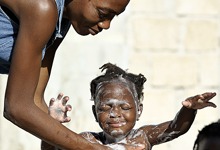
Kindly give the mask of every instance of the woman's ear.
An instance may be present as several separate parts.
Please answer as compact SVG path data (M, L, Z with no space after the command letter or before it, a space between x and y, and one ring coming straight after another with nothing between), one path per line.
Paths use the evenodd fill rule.
M137 117L137 121L138 121L142 113L143 109L143 104L141 102L138 107Z
M97 117L96 110L95 109L95 105L92 105L92 109L94 117L95 117L96 122L98 122Z

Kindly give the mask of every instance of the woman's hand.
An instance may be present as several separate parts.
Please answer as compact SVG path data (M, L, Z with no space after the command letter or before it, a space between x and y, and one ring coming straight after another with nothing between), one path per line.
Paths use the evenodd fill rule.
M216 97L216 93L208 92L198 95L187 98L186 100L182 102L182 105L186 107L186 108L198 110L196 109L202 109L209 106L212 107L216 108L215 107L217 106L213 103L209 101L212 99L215 95Z
M61 123L68 122L72 119L68 116L67 117L67 112L72 110L72 109L71 105L66 105L66 104L69 99L69 97L67 96L63 97L63 95L61 92L57 97L57 99L51 98L49 105L49 115L53 117L55 119Z

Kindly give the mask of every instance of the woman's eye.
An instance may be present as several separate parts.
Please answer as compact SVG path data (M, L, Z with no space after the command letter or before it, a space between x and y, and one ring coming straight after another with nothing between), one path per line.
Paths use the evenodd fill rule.
M106 12L100 9L98 9L98 14L99 18L103 20L104 19L113 19L115 15L114 15L111 13Z
M98 10L98 14L100 19L102 19L106 18L108 14L105 14L102 10Z

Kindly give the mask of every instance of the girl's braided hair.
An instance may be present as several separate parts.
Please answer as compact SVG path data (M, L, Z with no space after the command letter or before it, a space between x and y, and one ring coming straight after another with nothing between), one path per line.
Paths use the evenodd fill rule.
M144 83L146 82L146 78L141 74L137 75L135 74L129 73L118 67L117 66L110 63L107 63L98 69L101 69L101 72L105 70L106 70L105 74L99 76L92 80L90 84L90 90L92 98L92 100L94 100L96 96L97 91L97 87L100 83L107 82L120 78L120 77L124 79L129 82L134 84L138 99L140 101L142 100L143 96Z

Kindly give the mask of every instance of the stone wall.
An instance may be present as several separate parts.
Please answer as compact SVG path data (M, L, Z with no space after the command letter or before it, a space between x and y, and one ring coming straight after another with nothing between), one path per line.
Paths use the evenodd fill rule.
M147 124L156 124L173 119L178 111L181 107L181 101L190 96L208 91L219 92L220 88L220 0L132 0L124 13L115 18L110 29L96 36L89 36L83 37L78 35L71 29L58 51L55 60L51 78L45 96L48 102L51 97L56 97L59 91L71 97L69 103L73 106L73 111L69 114L73 120L65 125L69 128L77 132L86 131L99 131L100 129L92 114L91 107L89 83L94 78L101 73L99 67L108 62L111 62L123 68L135 73L142 73L148 78L145 86L144 111L136 127ZM13 125L1 116L0 119L0 150L40 150L40 140L26 132ZM191 150L199 129L205 125L218 119L220 113L219 109L207 108L199 111L195 120L190 130L184 135L170 142L153 147L153 150ZM0 77L0 109L3 113L3 99L7 76L4 75ZM220 108L219 96L217 95L213 100Z

